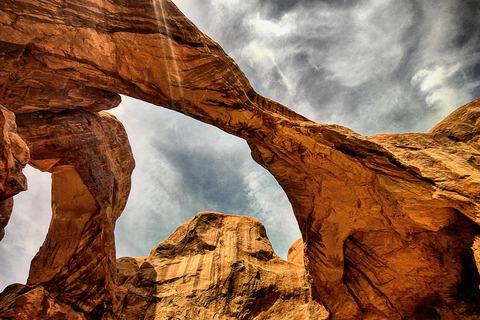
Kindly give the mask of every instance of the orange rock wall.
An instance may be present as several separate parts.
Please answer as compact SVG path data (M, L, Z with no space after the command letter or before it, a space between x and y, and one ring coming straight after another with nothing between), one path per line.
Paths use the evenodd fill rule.
M16 134L17 128L14 114L0 105L0 150L2 150L0 157L0 242L3 238L5 233L4 229L8 222L12 211L13 201L12 196L27 189L25 176L22 173L22 169L28 162L30 157L28 148L23 140Z
M26 319L39 319L50 313L52 308L59 308L64 313L75 318L84 315L89 319L98 316L113 317L109 312L115 297L115 259L114 226L125 205L130 188L130 177L134 164L128 140L122 125L112 116L106 113L94 113L83 111L66 111L62 113L39 112L19 115L17 119L19 133L25 140L31 152L30 163L41 170L52 172L52 219L48 233L44 243L32 262L29 277L26 285L10 303L15 305L4 308L14 308L0 315L7 318L12 314L25 314ZM48 301L27 313L23 310L39 301ZM71 310L66 306L72 306L75 311Z
M310 287L304 268L285 261L274 253L263 226L260 222L248 217L227 215L211 212L204 212L199 214L181 226L166 240L153 249L148 257L138 258L122 258L117 261L118 304L116 312L120 319L222 319L328 319L328 313L323 306L311 300Z

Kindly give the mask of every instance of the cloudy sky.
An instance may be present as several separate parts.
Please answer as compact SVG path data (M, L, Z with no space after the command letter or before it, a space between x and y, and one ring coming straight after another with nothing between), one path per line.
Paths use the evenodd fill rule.
M388 132L425 132L456 108L480 96L480 2L476 0L342 0L248 0L174 0L176 4L198 27L221 45L239 64L257 91L318 122L345 125L364 135ZM137 165L133 175L133 185L127 208L116 224L117 256L146 256L154 246L166 238L181 224L200 211L214 210L225 213L249 215L262 221L277 253L284 258L290 244L300 237L288 200L274 179L251 159L246 143L217 129L167 110L125 97L124 102L113 112L124 124L129 135ZM45 237L50 217L50 175L26 168L30 190L15 197L16 206L5 237L0 244L0 290L11 282L25 282L30 261Z

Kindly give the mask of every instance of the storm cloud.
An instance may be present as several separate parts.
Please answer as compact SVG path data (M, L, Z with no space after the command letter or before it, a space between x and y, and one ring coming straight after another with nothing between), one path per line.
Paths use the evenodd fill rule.
M387 132L424 132L459 106L480 96L480 2L453 0L438 1L388 0L323 1L223 0L175 0L176 5L203 31L221 45L241 67L257 91L320 123L334 123L346 126L364 135ZM215 128L195 121L177 113L125 97L120 107L112 111L124 124L129 135L137 165L133 175L132 189L128 204L116 227L117 255L146 256L151 249L199 211L213 210L225 213L249 215L262 221L277 253L284 257L290 244L300 236L289 202L274 178L252 160L246 143ZM43 240L48 226L50 199L46 177L28 169L30 190L16 197L16 207L0 248L3 262L0 271L0 288L14 281L25 282L29 261ZM43 185L40 191L35 185Z

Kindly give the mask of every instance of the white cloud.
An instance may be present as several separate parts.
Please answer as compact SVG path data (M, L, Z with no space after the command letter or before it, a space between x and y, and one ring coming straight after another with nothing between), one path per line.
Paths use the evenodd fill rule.
M429 93L440 88L444 87L448 80L448 78L455 74L460 68L460 64L458 63L450 67L446 66L438 65L430 69L423 69L417 72L412 79L412 84L420 86L420 90L425 93Z
M242 56L249 57L249 62L253 68L257 69L261 78L265 81L267 86L272 86L279 85L286 88L288 91L289 95L294 95L296 89L277 62L273 51L258 41L254 40L245 47L242 52ZM273 70L279 75L280 79L277 79L269 75Z
M336 37L331 46L326 49L328 53L325 62L325 66L332 74L332 79L339 81L342 86L353 87L358 86L374 78L385 77L392 73L402 60L405 49L402 42L402 38L412 22L413 13L410 6L394 1L370 1L361 4L350 11L343 12L349 19L344 19L342 25L338 25Z
M266 19L260 13L256 13L251 16L246 23L250 30L252 32L264 39L266 39L269 37L280 37L288 35L295 33L296 25L296 17L290 14L286 14L278 21Z
M479 83L458 83L457 74L462 72L462 66L459 62L451 65L437 65L428 69L423 69L419 71L412 77L411 84L419 89L425 96L425 101L427 105L435 109L438 117L434 123L430 123L431 127L432 125L445 117L458 107L468 102L471 98L471 91Z

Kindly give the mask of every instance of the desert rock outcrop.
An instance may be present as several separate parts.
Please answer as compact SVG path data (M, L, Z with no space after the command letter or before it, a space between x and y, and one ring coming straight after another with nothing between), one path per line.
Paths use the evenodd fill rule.
M300 238L291 245L288 251L287 261L297 264L302 265L304 264L304 255L303 253L304 249L304 245L303 240L304 239Z
M25 176L22 173L22 168L29 162L29 150L25 143L16 133L17 129L14 113L0 106L0 150L2 150L0 158L0 242L4 235L4 229L7 224L11 214L13 204L13 200L12 196L27 189Z
M234 216L211 212L204 212L199 214L181 226L166 240L153 249L147 258L122 258L117 261L118 305L119 310L115 312L120 319L269 319L327 319L328 313L324 307L311 299L310 286L304 268L290 263L280 258L274 253L262 224L256 220L245 216Z
M305 265L314 283L314 298L325 303L333 319L399 319L424 316L449 318L479 317L479 277L470 247L478 230L480 204L477 129L479 100L464 106L426 134L391 134L363 137L344 127L314 123L279 104L257 94L234 61L214 42L202 33L168 0L108 1L39 0L34 4L24 0L0 2L0 49L1 75L0 104L28 119L33 111L44 110L50 113L72 108L76 112L90 112L115 106L121 93L178 111L245 139L251 148L253 158L273 174L288 195L302 232L305 248ZM94 175L69 164L58 176L63 180L95 191L82 203L98 205L114 218L118 213L104 208L122 208ZM65 155L57 152L45 157L32 151L32 164L46 167ZM105 299L105 315L110 311L111 295L99 293L90 305L81 306L84 312L93 312L98 301ZM98 232L110 235L113 219L106 219ZM31 275L39 274L37 261L47 258L42 250L32 265ZM71 291L65 295L69 303L75 303L83 291ZM30 284L53 283L42 276L31 276ZM53 223L50 235L59 232ZM114 276L105 271L106 280ZM105 270L112 270L113 261ZM113 239L107 238L110 247Z
M115 292L115 258L114 225L125 205L130 188L130 177L134 164L126 134L121 124L112 116L106 113L94 113L78 110L70 110L59 113L39 112L19 115L17 119L19 135L26 141L31 153L30 163L38 169L52 173L52 221L45 241L32 262L29 277L25 287L7 288L0 311L0 318L11 319L55 319L57 313L66 317L95 319L107 313L106 318L114 316L108 314L110 307L113 303Z

